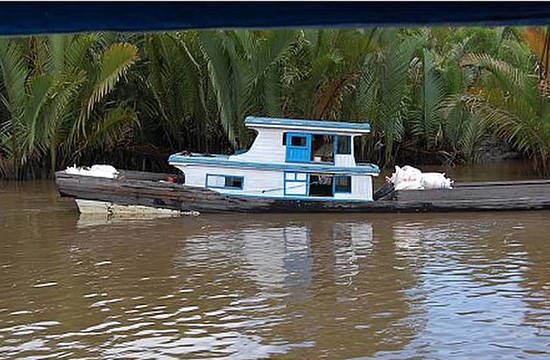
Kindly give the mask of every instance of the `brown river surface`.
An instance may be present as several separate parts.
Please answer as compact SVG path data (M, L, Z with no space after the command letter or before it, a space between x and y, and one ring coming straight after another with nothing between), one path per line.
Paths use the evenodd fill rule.
M401 358L444 359L550 358L550 211L492 213L321 215L212 215L163 219L108 219L80 217L71 199L59 199L52 182L0 183L0 358L136 359L207 358L253 359L262 358L313 359ZM454 171L457 178L514 178L526 176L514 168L497 172L490 167L473 171Z

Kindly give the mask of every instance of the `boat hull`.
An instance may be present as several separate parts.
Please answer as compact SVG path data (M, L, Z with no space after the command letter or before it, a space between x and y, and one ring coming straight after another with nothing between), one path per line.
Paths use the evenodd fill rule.
M281 213L354 212L377 213L479 211L550 209L550 180L458 184L453 190L402 191L393 194L392 198L368 202L359 201L319 200L301 200L253 197L242 197L235 195L225 195L209 189L165 182L167 174L121 171L122 178L116 179L101 178L70 174L61 171L56 173L56 183L61 195L83 200L91 200L121 206L137 206L156 209L166 209L180 212L221 213L235 212L250 213Z

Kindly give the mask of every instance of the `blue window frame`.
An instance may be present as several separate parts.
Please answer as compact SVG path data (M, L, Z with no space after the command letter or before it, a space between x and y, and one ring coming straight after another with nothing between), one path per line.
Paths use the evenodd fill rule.
M244 186L244 176L237 176L217 174L206 174L206 188L218 188L229 189L242 190Z
M336 193L352 193L351 182L352 181L351 176L334 176L333 181L333 185L334 187L333 192Z
M284 188L283 192L285 197L288 196L309 196L309 188L308 184L309 180L309 174L305 173L297 172L284 172L284 178L283 180ZM304 190L303 192L295 191L299 188L303 188Z
M312 137L311 134L301 133L287 133L286 148L286 162L301 162L306 163L310 162Z

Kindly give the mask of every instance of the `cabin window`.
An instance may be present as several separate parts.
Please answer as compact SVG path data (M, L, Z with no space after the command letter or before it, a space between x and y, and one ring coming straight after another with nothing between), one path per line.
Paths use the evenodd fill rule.
M334 192L337 193L351 193L351 176L335 176L334 179Z
M286 172L285 175L285 180L290 181L295 181L296 179L296 173L292 172Z
M306 147L307 143L307 138L304 136L292 136L291 139L291 145L294 146L302 147Z
M315 134L312 137L311 162L323 162L334 163L334 147L335 135Z
M285 146L286 146L287 132L283 132L282 141L282 145Z
M307 196L308 186L308 177L306 173L289 172L285 172L284 185L284 196Z
M329 174L311 174L309 178L310 179L309 184L309 196L314 197L333 197L333 176Z
M228 188L233 188L242 189L243 187L243 177L233 176L226 176L225 179L225 187Z
M206 185L210 188L216 188L239 189L243 190L244 177L240 176L215 175L211 174L207 174Z
M340 135L338 136L337 145L337 154L344 154L348 155L351 154L351 137L349 136L344 136Z

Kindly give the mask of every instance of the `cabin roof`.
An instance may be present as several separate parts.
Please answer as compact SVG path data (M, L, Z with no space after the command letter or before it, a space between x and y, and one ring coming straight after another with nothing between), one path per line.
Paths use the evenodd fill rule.
M171 154L168 160L170 165L201 165L222 168L264 170L287 171L301 171L311 173L322 173L341 174L378 176L380 171L377 165L369 163L360 163L355 166L346 167L322 164L306 163L280 163L249 161L241 161L236 158L232 159L227 157L213 156L182 155L181 153Z
M302 130L325 131L331 131L343 133L350 133L361 134L370 132L370 123L359 123L339 122L315 120L295 119L268 118L264 117L254 117L250 116L245 119L245 125L248 127L259 127L270 128L291 129Z

